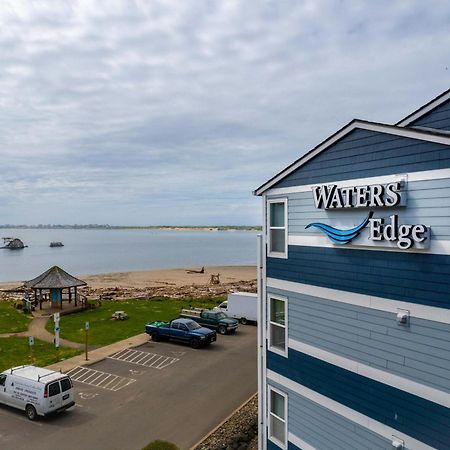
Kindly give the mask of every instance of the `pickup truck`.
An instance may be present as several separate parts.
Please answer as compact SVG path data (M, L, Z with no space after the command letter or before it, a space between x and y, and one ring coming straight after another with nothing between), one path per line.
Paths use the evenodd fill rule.
M181 319L175 319L169 322L156 322L145 324L145 332L151 336L153 341L157 342L165 339L184 342L190 344L191 347L195 349L209 345L212 342L216 341L216 332L206 328L202 327L196 322L192 320L180 318Z
M236 319L230 318L224 313L222 312L210 310L190 309L183 309L179 317L194 320L199 324L208 328L215 329L222 335L234 333L238 327L238 322Z

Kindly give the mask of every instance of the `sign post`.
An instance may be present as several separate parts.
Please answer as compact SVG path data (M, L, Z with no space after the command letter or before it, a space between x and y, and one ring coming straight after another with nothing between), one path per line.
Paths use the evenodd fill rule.
M54 342L56 349L59 349L60 343L60 333L59 335L60 329L59 325L60 317L60 313L54 313L53 317L54 319L54 333L55 339L54 337Z
M29 336L28 338L28 342L30 353L30 358L33 365L34 363L33 347L34 345L34 338L33 336Z
M89 326L89 321L86 321L85 324L85 360L88 361L88 333L90 325Z

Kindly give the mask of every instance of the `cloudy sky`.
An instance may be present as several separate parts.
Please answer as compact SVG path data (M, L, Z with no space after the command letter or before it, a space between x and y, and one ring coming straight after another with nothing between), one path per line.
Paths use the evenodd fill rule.
M253 198L251 191L354 117L392 123L450 87L450 3L443 1L346 1L292 0L262 1L145 0L0 1L0 223L37 223L182 224L260 224L261 218L260 198Z

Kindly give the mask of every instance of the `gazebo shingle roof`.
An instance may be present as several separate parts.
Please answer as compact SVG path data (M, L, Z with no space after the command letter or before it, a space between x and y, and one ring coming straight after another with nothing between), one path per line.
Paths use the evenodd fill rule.
M48 270L37 277L24 283L25 287L29 288L38 289L59 289L82 286L86 285L87 283L81 280L74 277L59 267L58 266L54 266Z

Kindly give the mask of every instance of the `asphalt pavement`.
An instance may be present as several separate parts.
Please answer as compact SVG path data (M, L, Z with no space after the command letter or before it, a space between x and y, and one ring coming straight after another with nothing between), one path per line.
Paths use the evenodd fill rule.
M0 450L81 450L139 450L154 439L161 439L173 442L182 450L190 448L254 393L257 389L256 354L256 326L241 326L236 335L224 336L218 335L218 340L208 348L195 350L183 344L149 341L138 347L130 348L115 348L108 358L85 367L71 364L70 374L74 379L76 406L68 411L32 422L27 419L22 411L0 405Z

